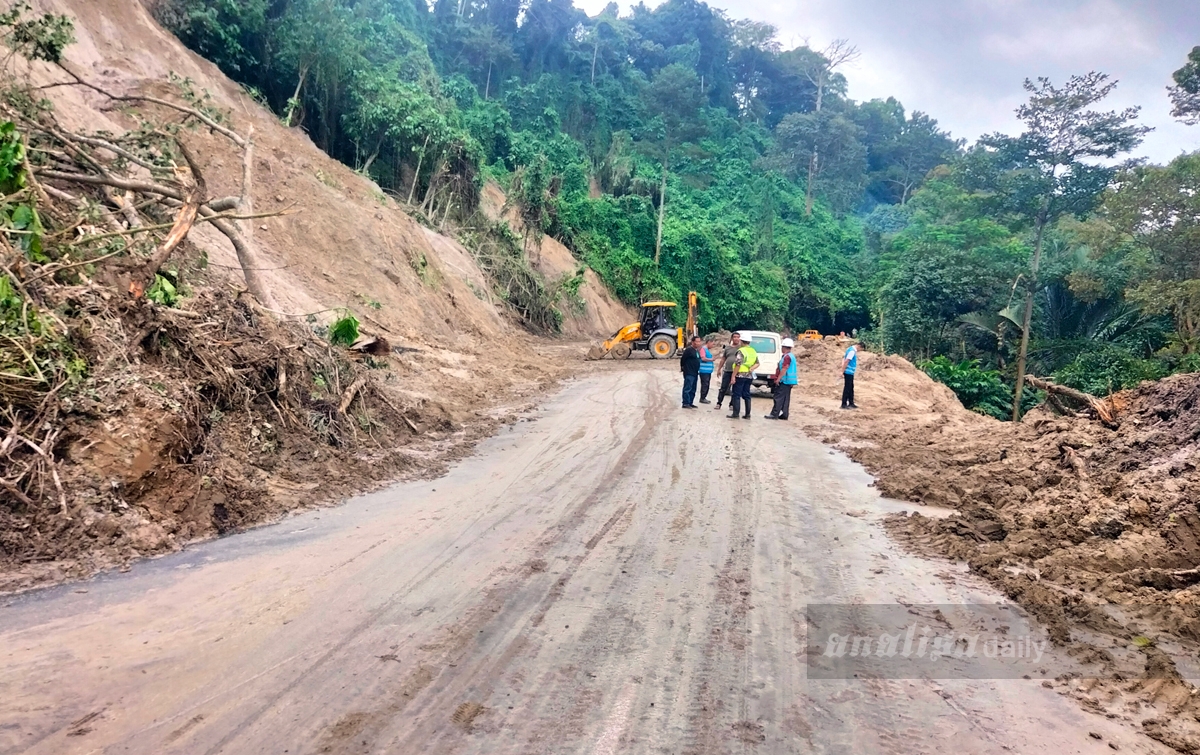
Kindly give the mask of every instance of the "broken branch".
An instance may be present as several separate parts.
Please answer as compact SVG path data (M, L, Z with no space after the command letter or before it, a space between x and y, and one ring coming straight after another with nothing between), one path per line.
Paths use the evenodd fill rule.
M167 237L146 263L140 274L131 281L130 290L135 298L140 298L161 267L167 260L175 248L183 241L194 224L206 194L206 184L193 154L182 141L177 141L178 146L192 174L192 182L187 191L183 205Z
M344 393L338 408L338 413L344 415L356 396L367 380L366 376L361 376L350 384Z

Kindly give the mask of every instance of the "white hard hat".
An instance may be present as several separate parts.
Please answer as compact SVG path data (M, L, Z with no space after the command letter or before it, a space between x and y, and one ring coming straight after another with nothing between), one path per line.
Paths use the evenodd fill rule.
M792 339L786 338L782 340L781 347L794 347L794 343Z

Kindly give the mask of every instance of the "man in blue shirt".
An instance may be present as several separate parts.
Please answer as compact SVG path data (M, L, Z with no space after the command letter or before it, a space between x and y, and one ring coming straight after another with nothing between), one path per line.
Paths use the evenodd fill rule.
M776 420L787 420L790 409L790 396L792 389L798 382L797 361L793 353L794 341L790 338L784 338L781 344L782 356L776 371L770 380L774 385L774 401L772 411L764 418Z
M854 377L857 367L857 347L854 343L846 349L841 367L844 378L844 384L841 407L843 409L857 409L854 399Z

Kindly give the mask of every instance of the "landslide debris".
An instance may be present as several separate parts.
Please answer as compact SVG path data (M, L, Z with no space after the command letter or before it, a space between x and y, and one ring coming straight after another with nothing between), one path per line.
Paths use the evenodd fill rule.
M901 358L861 352L856 388L859 412L838 411L840 347L828 343L800 344L801 394L824 418L806 429L839 446L874 475L883 496L949 509L949 516L893 515L885 522L896 538L919 551L961 560L1040 618L1054 640L1093 661L1103 682L1060 680L1064 693L1143 723L1144 733L1182 752L1200 751L1200 713L1194 688L1177 673L1174 662L1194 657L1200 637L1200 374L1177 375L1112 396L1115 428L1086 417L1062 415L1043 405L1015 425L966 411L950 392Z
M107 0L63 0L50 6L75 18L74 39L59 62L9 56L0 90L0 123L0 163L6 225L0 245L0 593L80 576L273 519L297 507L326 502L397 479L437 474L522 405L522 397L566 371L550 344L511 349L520 332L480 288L485 276L463 247L420 228L366 180L329 159L154 25L142 4ZM242 252L204 222L205 206L243 228L242 240L256 244L259 269L245 270ZM358 350L333 342L329 326L352 317L363 330ZM183 240L176 232L194 191L202 194L199 218ZM253 160L219 129L254 137ZM260 273L267 297L247 292L250 273ZM239 211L238 192L256 211Z

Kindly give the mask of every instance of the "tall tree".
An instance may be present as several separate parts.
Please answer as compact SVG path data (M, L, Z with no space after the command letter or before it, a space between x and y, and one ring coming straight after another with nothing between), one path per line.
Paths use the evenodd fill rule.
M869 191L874 199L887 203L905 205L933 168L951 162L963 144L938 127L938 122L920 111L907 117L903 106L892 97L885 100L876 99L861 105L853 113L854 120L866 131L864 141L868 151Z
M1200 46L1196 46L1189 55L1187 63L1173 74L1175 85L1168 89L1173 105L1172 115L1191 125L1200 124Z
M1013 209L1030 223L1034 236L1033 254L1026 287L1013 407L1013 421L1019 421L1034 301L1046 227L1067 213L1082 214L1092 210L1098 197L1114 176L1116 168L1094 165L1085 160L1112 159L1135 148L1150 129L1135 124L1139 108L1103 112L1090 108L1107 97L1117 86L1107 75L1093 71L1081 76L1072 76L1061 89L1045 78L1023 82L1030 99L1015 112L1027 129L1018 137L990 137L983 143L1000 151L1010 162L1014 172L1006 177Z
M483 96L485 100L490 99L494 69L498 67L502 70L516 58L509 41L499 34L496 28L489 23L470 27L463 41L465 55L476 72L486 70Z
M1139 166L1120 176L1116 189L1105 199L1105 217L1136 242L1126 255L1132 260L1127 298L1148 314L1170 314L1175 322L1178 350L1183 354L1200 353L1200 152L1179 156L1167 166Z
M659 70L646 91L645 107L652 120L644 145L661 163L661 179L655 249L655 264L660 263L667 188L667 179L673 151L681 144L698 138L705 130L699 116L703 100L699 78L694 71L679 64L673 64Z
M844 39L837 39L817 55L809 59L803 67L803 73L816 90L815 111L818 115L822 112L824 96L828 87L832 81L837 68L856 61L860 54L857 48ZM805 214L811 217L814 199L814 192L821 156L818 143L814 141L810 157L806 190Z
M842 113L826 109L819 112L795 113L786 116L775 130L778 149L773 158L775 165L795 179L807 175L805 202L805 215L811 216L813 201L811 188L820 181L823 195L835 211L842 212L850 209L861 194L865 174L867 151L863 142L864 130ZM814 159L815 154L821 156L819 160Z

